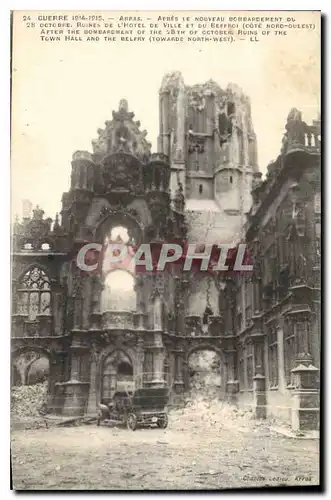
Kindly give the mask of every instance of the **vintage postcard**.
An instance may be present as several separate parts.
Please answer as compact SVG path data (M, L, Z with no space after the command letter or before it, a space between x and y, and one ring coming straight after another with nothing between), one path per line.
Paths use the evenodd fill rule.
M12 16L12 128L11 132L12 210L11 447L14 490L45 490L180 491L296 487L320 487L319 425L320 413L321 113L321 15L319 11L13 11Z

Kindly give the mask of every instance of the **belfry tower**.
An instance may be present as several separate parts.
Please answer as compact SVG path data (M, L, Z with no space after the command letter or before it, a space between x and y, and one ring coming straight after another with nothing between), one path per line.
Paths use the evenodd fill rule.
M158 151L169 156L171 171L171 190L173 196L180 181L183 186L187 203L187 210L200 212L211 211L217 213L221 225L220 229L226 232L226 238L240 234L245 218L245 213L249 211L251 204L251 188L254 175L258 173L256 137L252 125L250 101L238 86L231 84L224 91L212 79L205 83L191 86L186 86L179 71L164 76L159 93L160 124L158 142Z

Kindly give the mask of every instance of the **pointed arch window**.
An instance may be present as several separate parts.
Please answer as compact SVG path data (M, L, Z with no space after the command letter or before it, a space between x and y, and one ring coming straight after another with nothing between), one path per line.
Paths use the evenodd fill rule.
M51 292L50 279L43 270L37 267L34 267L24 274L18 285L17 308L17 313L28 316L29 320L35 320L38 315L51 315Z

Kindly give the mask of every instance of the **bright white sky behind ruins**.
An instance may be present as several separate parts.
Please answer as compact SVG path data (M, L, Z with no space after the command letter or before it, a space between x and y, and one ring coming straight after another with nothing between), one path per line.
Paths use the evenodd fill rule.
M296 31L286 37L273 38L261 43L238 42L231 45L211 44L110 44L41 43L31 31L14 32L14 63L12 151L12 212L22 214L22 199L29 199L34 205L39 204L49 216L54 217L55 212L60 211L62 192L69 190L72 152L79 149L92 151L91 140L97 137L97 128L104 128L104 121L112 118L112 110L117 109L120 98L128 99L130 110L148 133L147 137L155 152L159 124L158 113L158 92L163 75L168 71L181 70L186 84L202 83L211 78L224 88L230 82L237 83L251 99L253 123L257 137L260 170L264 173L268 163L278 156L287 115L292 106L299 108L308 124L318 116L320 95L320 40L318 30L301 32ZM311 22L311 13L297 13L298 22Z

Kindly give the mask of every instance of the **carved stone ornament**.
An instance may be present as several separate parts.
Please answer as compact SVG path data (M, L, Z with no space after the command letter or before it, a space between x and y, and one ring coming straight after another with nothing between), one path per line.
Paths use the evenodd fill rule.
M102 172L104 184L107 192L113 191L136 194L139 194L143 192L142 176L142 172L140 164L135 161L131 156L119 151L118 155L108 156L102 161Z
M14 244L17 249L43 250L42 245L47 244L50 250L52 243L52 238L53 234L51 228L52 219L50 218L44 219L44 211L37 206L33 212L32 218L24 218L21 223L17 220L16 220L13 228Z
M119 104L119 111L113 111L113 120L107 121L105 129L98 129L98 139L92 141L93 151L95 155L103 156L116 153L121 152L133 155L140 159L144 164L150 156L151 145L146 139L147 131L140 131L140 121L133 121L134 113L128 111L128 104L126 100L122 99Z

